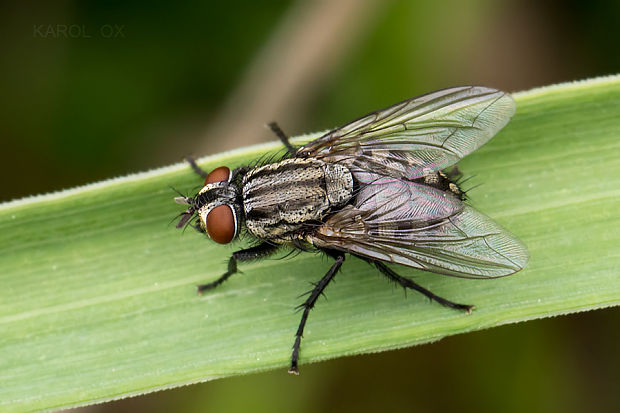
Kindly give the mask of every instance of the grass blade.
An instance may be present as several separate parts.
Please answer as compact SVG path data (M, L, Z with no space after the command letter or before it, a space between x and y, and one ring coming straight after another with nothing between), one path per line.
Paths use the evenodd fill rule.
M217 245L191 230L183 234L168 223L182 208L172 202L171 185L188 192L201 183L186 165L175 165L160 170L0 205L0 356L0 409L20 411L81 405L226 376L277 368L285 372L299 315L293 312L301 294L323 275L331 263L310 253L286 260L267 260L241 266L243 272L206 296L196 297L194 285L219 277L233 248ZM449 335L537 318L616 305L620 302L620 208L620 76L544 88L516 94L518 113L503 131L459 165L464 174L476 176L468 184L485 184L469 193L473 205L519 236L530 249L531 262L520 274L502 279L478 281L450 278L398 268L403 275L414 276L420 284L451 300L476 304L477 310L470 316L446 309L415 294L405 299L401 291L392 289L371 266L351 257L327 292L330 301L321 300L311 315L302 344L302 363L348 355L397 348L436 340ZM201 163L207 170L220 165L238 166L280 146L276 143L248 148L203 159Z

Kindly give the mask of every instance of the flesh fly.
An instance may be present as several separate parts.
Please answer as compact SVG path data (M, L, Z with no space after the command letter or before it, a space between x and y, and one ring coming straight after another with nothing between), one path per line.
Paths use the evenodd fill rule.
M283 247L305 250L320 250L335 260L328 272L317 282L300 307L303 311L294 342L289 372L297 374L301 338L310 310L345 261L346 252L373 264L383 275L407 289L412 289L447 307L470 312L473 306L453 302L434 294L408 278L398 275L388 264L398 264L417 269L457 277L481 279L510 275L524 268L528 260L527 248L513 235L498 224L466 203L464 194L450 174L442 172L485 143L506 125L515 111L515 102L508 94L491 88L467 86L445 89L407 100L357 119L296 149L275 122L269 125L286 147L287 153L278 161L257 167L219 168L207 173L190 160L191 167L205 179L204 185L194 197L175 197L176 202L187 205L177 227L191 224L216 242L226 244L236 239L243 228L256 242L252 247L234 252L228 263L228 270L215 281L198 286L200 292L217 287L237 271L238 263L267 257Z

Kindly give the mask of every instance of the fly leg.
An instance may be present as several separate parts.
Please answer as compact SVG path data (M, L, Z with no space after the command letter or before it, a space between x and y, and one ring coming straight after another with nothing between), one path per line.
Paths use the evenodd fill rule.
M299 352L301 340L306 322L310 311L314 306L318 298L333 278L341 266L345 259L344 253L333 251L324 251L329 255L333 257L336 261L329 270L318 283L314 284L314 289L308 292L309 295L305 302L298 307L299 309L303 309L302 317L298 327L292 353L291 364L288 373L299 374L298 366Z
M203 178L206 178L208 175L208 173L198 166L193 158L189 156L185 156L185 161L190 165L194 172Z
M386 265L379 261L367 260L369 262L374 264L381 273L391 280L397 283L406 289L411 289L420 292L431 300L433 300L447 307L460 310L463 310L469 313L474 309L474 305L458 304L436 295L435 294L419 285L410 279L400 276Z
M280 139L287 149L288 153L292 156L296 153L296 149L292 146L287 136L282 130L276 122L270 122L267 126L271 129L274 134Z
M199 285L197 287L199 295L206 290L212 289L220 285L232 275L238 272L237 267L237 262L243 262L250 261L266 257L274 253L280 246L265 242L264 242L254 247L237 251L233 253L228 263L228 271L213 282Z

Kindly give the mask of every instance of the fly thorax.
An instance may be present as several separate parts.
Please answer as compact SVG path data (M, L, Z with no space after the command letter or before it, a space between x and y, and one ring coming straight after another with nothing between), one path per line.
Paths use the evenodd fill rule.
M342 206L351 199L353 191L353 180L352 175L348 168L339 164L326 163L324 168L325 174L325 181L327 196L332 207Z
M320 221L332 207L341 206L351 198L353 190L353 181L350 173L345 166L330 164L311 158L305 159L293 158L251 170L244 176L242 189L243 205L247 229L256 237L268 239L291 239L297 237L305 224Z

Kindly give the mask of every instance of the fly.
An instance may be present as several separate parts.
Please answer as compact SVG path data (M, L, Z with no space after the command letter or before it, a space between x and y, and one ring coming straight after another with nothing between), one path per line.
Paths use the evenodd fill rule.
M191 167L206 180L202 188L194 197L176 197L175 202L189 206L181 215L177 228L191 224L216 242L226 244L236 239L243 227L255 241L252 247L234 252L228 263L228 270L215 281L197 286L200 293L215 288L237 272L237 263L264 258L285 247L303 250L319 250L335 260L328 272L317 282L300 308L303 312L295 337L289 372L297 374L301 340L310 310L345 261L345 252L373 264L381 274L405 288L414 290L447 307L470 312L474 306L456 303L436 295L408 278L398 275L386 262L451 276L480 279L510 275L524 268L528 260L527 248L512 234L465 202L464 194L445 170L485 143L507 124L515 111L515 101L505 92L484 87L467 86L445 89L407 100L365 116L334 130L298 148L291 145L288 138L275 123L269 125L286 147L287 153L279 161L258 167L218 168L207 174L190 159Z

